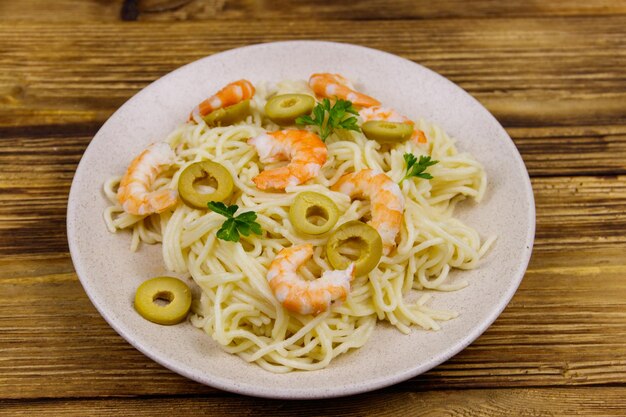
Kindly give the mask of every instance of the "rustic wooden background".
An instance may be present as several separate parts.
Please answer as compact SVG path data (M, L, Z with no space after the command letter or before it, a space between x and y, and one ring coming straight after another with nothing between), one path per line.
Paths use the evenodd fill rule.
M196 0L191 2L167 0L128 2L97 0L0 0L0 388L0 415L148 415L172 413L179 415L419 415L626 415L626 0L501 1L497 0L386 1ZM288 39L320 39L355 43L385 50L421 63L454 81L481 101L498 118L515 141L531 174L537 204L537 230L534 254L521 287L503 314L481 338L454 358L424 375L377 392L327 401L292 402L257 399L226 393L189 381L147 359L116 334L97 313L79 284L69 256L65 230L66 199L76 165L93 135L116 108L147 84L181 65L220 51L249 44Z

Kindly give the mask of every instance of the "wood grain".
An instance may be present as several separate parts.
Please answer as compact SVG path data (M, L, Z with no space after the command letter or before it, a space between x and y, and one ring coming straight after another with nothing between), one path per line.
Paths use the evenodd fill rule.
M512 127L507 129L521 154L531 176L553 176L568 175L572 176L589 175L626 174L626 126L622 125L615 126L557 126L535 127Z
M626 176L615 177L592 177L536 178L532 181L536 200L537 218L536 244L538 249L567 250L584 247L612 247L626 245Z
M538 2L518 0L507 1L489 0L466 1L460 0L440 0L435 2L424 0L401 0L390 3L385 0L366 0L355 2L339 2L331 0L319 0L315 2L288 0L261 1L257 0L192 0L187 2L178 0L138 0L139 21L162 20L171 21L221 19L247 21L251 19L284 20L296 17L324 21L342 19L366 20L383 19L387 20L416 19L503 17L593 16L626 14L626 2L622 0L590 0L583 2L575 0L565 0ZM121 19L122 0L101 1L91 0L80 1L68 0L22 0L18 2L0 2L0 20L18 20L56 22L83 21L115 21Z
M89 123L103 122L122 103L144 86L177 67L207 55L247 44L292 39L320 39L355 43L382 49L421 63L454 81L480 100L507 127L560 126L579 129L571 134L583 136L590 126L623 126L626 122L626 80L623 69L626 61L626 16L608 18L476 19L466 26L462 20L414 21L364 21L345 30L349 22L333 21L320 25L313 21L286 21L280 25L268 25L261 21L252 21L244 25L232 21L187 22L174 25L152 22L139 25L101 24L75 24L70 28L61 24L18 23L0 27L0 99L5 105L0 114L0 127Z
M387 390L345 398L320 401L281 401L235 396L219 397L207 396L187 398L170 397L96 400L92 399L78 400L59 399L27 402L11 401L0 401L0 416L67 416L82 415L86 409L91 416L149 416L173 413L178 416L218 415L227 416L257 415L286 416L302 415L313 416L326 416L331 415L354 416L374 415L381 416L474 416L497 417L505 415L524 417L548 416L587 416L591 415L622 416L626 405L626 387L611 387L607 388L515 389L486 390L395 392Z

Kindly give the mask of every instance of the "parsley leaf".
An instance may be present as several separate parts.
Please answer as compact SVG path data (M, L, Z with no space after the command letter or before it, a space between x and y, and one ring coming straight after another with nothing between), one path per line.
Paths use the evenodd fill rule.
M430 179L434 178L430 174L425 172L427 168L440 162L436 160L431 160L431 157L422 155L420 156L419 161L413 154L409 153L405 153L403 156L405 161L407 165L407 172L404 178L400 182L411 177L417 177L425 179Z
M208 203L208 208L215 212L224 216L230 219L236 211L240 208L236 205L227 206L221 202L212 201Z
M217 238L227 241L232 241L236 242L239 241L239 235L237 231L237 228L235 220L231 218L231 219L226 220L216 234Z
M334 130L339 128L347 130L360 131L358 126L356 117L349 115L359 115L353 106L351 101L339 99L331 106L329 98L324 98L321 102L316 105L313 110L312 115L301 116L296 119L296 123L300 125L312 125L318 127L321 139L325 141L329 135L333 133Z
M262 233L262 229L260 224L256 222L257 214L252 211L242 213L237 216L233 216L239 207L236 205L227 206L221 202L212 201L207 204L209 209L227 218L226 220L216 234L217 238L227 241L238 242L240 239L240 234L244 236L249 236L251 232L261 236Z

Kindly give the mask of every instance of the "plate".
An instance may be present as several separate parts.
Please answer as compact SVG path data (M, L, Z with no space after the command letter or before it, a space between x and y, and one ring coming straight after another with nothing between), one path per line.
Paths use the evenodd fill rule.
M154 82L130 99L103 125L84 153L73 180L68 203L67 226L69 246L76 271L87 294L104 319L123 337L144 354L166 367L193 380L228 391L262 397L300 399L334 397L364 392L394 384L425 372L455 355L482 334L507 305L522 279L531 254L535 222L534 200L528 175L522 160L511 139L492 115L465 91L436 73L412 62L385 52L354 45L313 41L295 41L253 45L213 55L184 66ZM166 272L160 253L160 245L143 245L137 253L130 253L130 235L126 233L109 234L102 219L107 202L101 190L105 179L124 172L129 161L150 143L161 140L188 116L190 109L227 83L242 77L254 82L286 79L306 79L313 72L338 72L355 81L364 91L412 118L424 118L439 125L457 140L458 149L472 153L485 167L489 182L485 198L480 205L465 203L458 210L458 217L477 229L483 237L497 233L498 239L477 270L461 272L470 283L467 288L453 293L435 293L430 306L454 309L460 313L459 318L443 323L439 332L414 329L410 335L404 335L391 326L379 324L366 346L336 358L325 370L272 374L235 356L224 353L208 335L187 323L174 326L160 326L144 320L133 310L133 295L138 285L146 279Z

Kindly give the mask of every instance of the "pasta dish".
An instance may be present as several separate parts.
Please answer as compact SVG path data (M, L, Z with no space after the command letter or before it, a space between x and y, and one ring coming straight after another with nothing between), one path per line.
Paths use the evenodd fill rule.
M147 319L169 325L186 319L212 337L225 350L274 373L325 368L338 355L365 345L379 321L407 334L413 329L440 330L442 322L458 316L456 312L429 308L431 293L461 290L469 283L451 270L475 269L496 237L481 238L480 233L453 216L457 203L469 197L479 203L487 187L484 167L469 154L458 152L454 140L439 127L424 120L412 120L355 88L349 80L337 74L313 74L309 80L284 80L274 84L242 80L231 83L197 106L178 128L134 158L125 174L108 179L103 187L110 204L103 213L109 231L129 230L131 250L136 251L143 244L161 244L165 268L182 279L190 277L200 290L198 297L185 295L169 281L157 281L145 299L135 298L135 308ZM171 317L151 320L149 310L160 316L167 308L178 309ZM180 307L183 297L192 308Z

